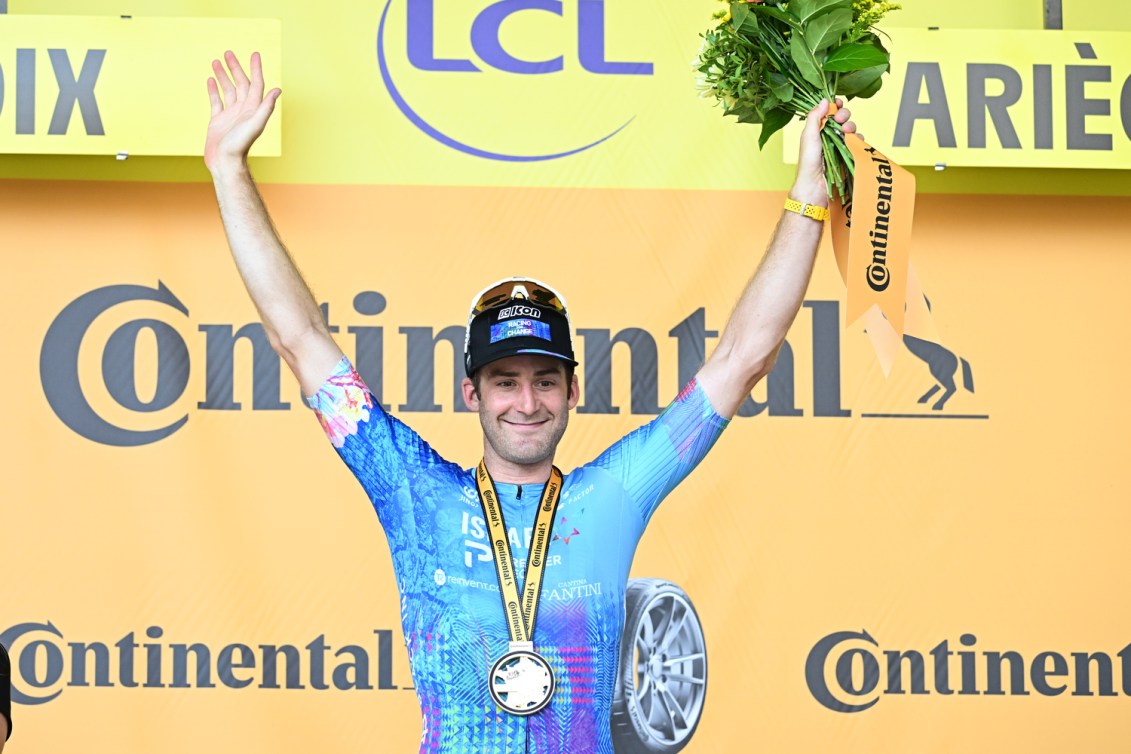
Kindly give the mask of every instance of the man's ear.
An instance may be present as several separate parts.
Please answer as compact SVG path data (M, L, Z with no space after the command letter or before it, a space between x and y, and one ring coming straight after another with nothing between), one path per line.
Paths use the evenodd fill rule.
M461 383L461 389L465 405L471 412L478 412L479 404L479 396L474 384L470 378L465 377Z
M579 379L576 374L573 375L570 387L568 403L568 408L571 410L575 408L580 398L580 392Z

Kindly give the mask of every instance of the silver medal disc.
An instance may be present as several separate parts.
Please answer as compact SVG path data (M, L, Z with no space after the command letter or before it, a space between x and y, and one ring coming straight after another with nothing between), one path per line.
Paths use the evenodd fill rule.
M543 709L551 700L555 687L555 678L549 665L543 657L532 651L519 650L506 653L492 666L489 676L489 689L492 699L507 712L517 715L531 715Z

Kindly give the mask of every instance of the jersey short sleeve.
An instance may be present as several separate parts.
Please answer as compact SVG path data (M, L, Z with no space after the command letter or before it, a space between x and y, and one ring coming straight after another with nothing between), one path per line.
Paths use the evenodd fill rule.
M417 536L415 515L408 487L424 471L439 465L449 465L413 430L384 411L349 360L343 356L331 375L324 381L316 394L307 398L308 405L314 410L325 433L337 452L364 488L376 511L394 552L412 544Z
M648 521L661 501L690 473L707 454L729 422L714 410L701 386L693 378L674 400L652 421L623 438L598 457L592 465L599 467L618 478L643 521Z

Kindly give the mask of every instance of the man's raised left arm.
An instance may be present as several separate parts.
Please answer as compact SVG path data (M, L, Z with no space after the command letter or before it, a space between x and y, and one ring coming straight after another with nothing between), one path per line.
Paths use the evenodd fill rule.
M753 277L741 295L716 347L697 375L698 381L715 410L725 418L732 418L743 400L760 380L771 371L782 343L801 305L809 283L824 223L790 211L783 211L767 250ZM827 207L828 203L820 129L829 108L825 101L808 114L801 140L797 174L789 197L804 204ZM853 133L856 127L849 120L849 110L841 108L833 117L847 133Z

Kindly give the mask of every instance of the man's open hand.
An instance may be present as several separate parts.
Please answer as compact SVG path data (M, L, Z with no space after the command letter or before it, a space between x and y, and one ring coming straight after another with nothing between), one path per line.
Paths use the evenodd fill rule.
M258 53L253 53L250 63L251 69L250 80L233 52L229 51L223 56L228 69L218 59L211 62L215 76L208 79L207 86L211 107L211 117L208 128L204 156L205 165L214 173L228 166L243 164L251 146L263 131L282 89L275 88L265 94L261 60Z

